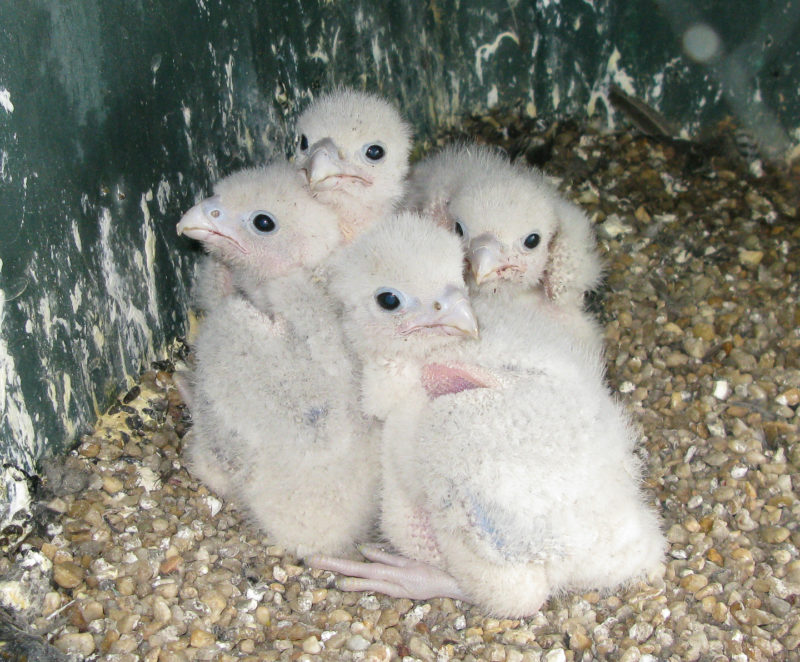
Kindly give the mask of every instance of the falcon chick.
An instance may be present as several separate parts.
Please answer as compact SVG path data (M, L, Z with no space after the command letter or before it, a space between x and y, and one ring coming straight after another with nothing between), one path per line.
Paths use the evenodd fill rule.
M426 210L434 214L439 222L450 228L464 240L471 275L470 286L473 296L500 297L499 306L509 305L513 301L525 301L558 319L580 340L598 350L602 347L601 333L592 317L583 311L583 294L599 283L602 269L589 220L577 206L563 198L539 171L511 163L499 150L475 144L457 143L446 147L413 167L406 204L413 208Z
M285 163L235 174L218 184L212 197L189 211L179 225L179 231L204 242L211 254L230 273L231 291L207 311L194 346L195 365L189 390L193 421L192 439L185 450L190 470L211 488L235 502L278 543L300 556L313 550L347 554L354 542L366 539L375 520L378 471L373 446L376 424L360 412L353 362L346 349L334 307L324 288L324 259L341 241L336 218L328 208L313 199L292 167Z
M391 211L404 193L411 139L411 129L392 105L376 95L349 89L340 89L320 97L309 105L297 120L295 166L305 177L311 191L316 198L336 211L342 233L347 242Z
M416 215L407 212L383 224L341 253L330 287L342 298L345 330L365 364L364 403L386 421L381 442L382 485L381 530L402 558L367 547L363 553L373 564L313 556L308 564L352 575L340 584L346 590L379 590L398 597L428 598L439 595L465 599L498 616L517 617L535 613L548 596L559 590L589 588L610 589L657 568L665 545L658 518L640 493L640 469L632 450L636 440L628 419L603 384L602 371L567 340L560 325L536 309L509 318L513 326L496 325L482 330L480 340L475 339L474 317L463 297L462 258L455 240Z

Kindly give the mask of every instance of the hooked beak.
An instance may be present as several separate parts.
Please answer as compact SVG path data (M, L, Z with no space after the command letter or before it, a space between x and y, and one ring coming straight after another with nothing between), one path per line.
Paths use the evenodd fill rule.
M219 196L213 196L202 201L186 212L178 223L176 228L178 235L184 235L197 240L208 246L217 245L227 241L237 247L245 255L249 251L224 229L221 222L225 217Z
M317 191L327 191L335 188L347 179L353 180L367 186L372 184L372 180L355 168L351 166L341 157L338 147L330 138L325 138L312 146L306 161L306 165L303 171L312 190Z
M486 233L471 239L468 254L468 259L472 273L478 285L487 280L497 277L500 271L507 267L507 261L502 244L492 234Z
M441 335L461 335L479 339L478 324L470 303L464 291L460 288L449 284L440 296L433 303L429 308L424 309L400 326L400 334L406 336L422 330Z

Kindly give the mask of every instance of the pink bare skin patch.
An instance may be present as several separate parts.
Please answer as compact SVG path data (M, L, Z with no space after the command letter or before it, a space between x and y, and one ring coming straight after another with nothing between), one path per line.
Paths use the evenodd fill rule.
M480 388L490 388L494 385L488 376L480 375L474 370L463 367L433 363L424 365L422 372L422 383L430 399L435 399L444 395Z

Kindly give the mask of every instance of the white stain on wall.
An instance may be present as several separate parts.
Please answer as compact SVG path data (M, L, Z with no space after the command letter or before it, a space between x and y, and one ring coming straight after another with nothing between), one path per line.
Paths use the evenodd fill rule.
M72 232L73 240L78 251L78 252L82 252L82 244L80 236L79 229L77 221L73 220L72 227Z
M130 357L137 356L140 345L149 348L153 347L152 329L143 311L133 303L134 294L129 290L134 287L138 293L141 284L137 285L131 278L123 279L117 267L117 258L114 248L114 238L112 234L112 217L109 209L102 207L99 220L100 228L101 266L104 282L111 305L103 306L109 313L111 326L121 329L118 346L120 359L123 366L127 365ZM130 375L126 374L126 378L130 379Z
M70 300L73 312L75 319L77 319L78 311L83 299L83 294L79 282L76 282L70 294Z
M650 90L650 96L654 99L658 99L662 96L663 92L664 72L660 72L653 76L653 84Z
M105 338L100 328L96 324L92 326L92 338L99 352L103 352L105 345Z
M39 308L38 312L41 320L41 325L40 330L45 336L49 344L52 344L52 340L53 322L51 314L51 310L50 301L46 295L39 300Z
M162 178L157 186L156 197L160 214L165 215L167 212L167 207L171 194L171 188L170 184L166 178Z
M375 70L379 71L381 66L381 62L384 58L384 54L381 47L380 43L380 39L381 35L374 35L371 40L371 49L373 61L375 65Z
M499 95L498 90L496 85L492 85L487 94L487 107L491 108L495 107L498 103Z
M76 429L75 422L69 414L72 395L72 383L70 375L65 372L62 375L62 402L64 415L62 416L65 427L65 432L68 439L74 438Z
M10 92L4 87L0 87L0 104L7 113L10 114L14 112L14 106L11 100Z
M610 130L614 129L616 125L608 96L610 85L614 83L631 96L637 96L633 79L620 65L621 53L615 45L608 59L603 76L596 80L590 92L590 96L586 106L586 114L591 117L599 112L598 103L602 104L606 116L605 119Z
M308 54L309 59L320 61L325 64L328 64L330 60L329 56L325 50L325 41L324 37L321 33L318 37L317 42L316 49ZM337 36L338 34L338 28L337 30Z
M488 61L496 52L503 40L508 39L519 45L519 37L513 31L505 31L497 35L493 42L484 44L478 47L475 52L475 69L480 83L483 83L483 63Z
M552 86L551 95L551 101L553 109L560 109L561 98L560 87L558 83L554 83Z
M21 380L13 357L9 351L3 324L5 315L6 294L0 289L0 429L8 429L10 446L7 450L10 456L3 459L29 473L33 473L35 460L38 456L36 437L33 422L27 410L21 387ZM0 261L0 272L2 269L2 261Z
M620 66L621 54L619 50L615 47L607 63L607 74L610 78L612 82L616 83L624 92L635 97L636 93L633 83L633 78Z
M147 202L148 198L152 199L152 193L148 190L148 194L142 196L140 203L143 219L142 232L143 236L145 260L143 274L145 278L149 312L154 321L160 320L160 314L156 294L158 290L156 282L155 268L156 254L156 246L155 235L152 220ZM158 195L159 208L163 215L162 197ZM159 194L163 191L159 184Z

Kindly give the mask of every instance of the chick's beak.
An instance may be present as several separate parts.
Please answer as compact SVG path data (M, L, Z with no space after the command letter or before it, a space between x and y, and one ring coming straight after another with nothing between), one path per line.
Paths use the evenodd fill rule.
M308 154L305 166L302 170L306 177L310 188L314 191L325 191L335 188L345 180L355 181L366 186L372 184L372 180L367 174L346 161L335 142L328 137L312 145Z
M213 196L202 201L187 211L178 223L176 228L178 235L184 235L202 242L207 245L217 245L224 242L229 242L233 244L243 253L248 253L247 249L238 242L224 227L222 223L225 217L225 213L218 196Z
M437 297L431 306L424 309L411 319L401 326L400 332L404 335L408 335L414 332L424 330L443 335L462 335L477 339L479 335L478 324L472 308L466 295L462 289L449 284L441 295Z
M473 276L478 285L485 281L495 277L506 265L507 260L502 244L491 234L485 233L471 240L467 256Z
M340 156L339 151L335 143L331 139L327 138L313 145L307 159L307 164L304 170L310 187L316 187L322 182L329 178L342 175L344 171L344 165Z

